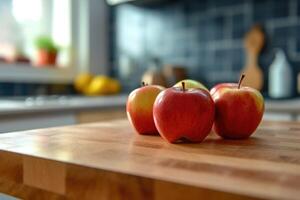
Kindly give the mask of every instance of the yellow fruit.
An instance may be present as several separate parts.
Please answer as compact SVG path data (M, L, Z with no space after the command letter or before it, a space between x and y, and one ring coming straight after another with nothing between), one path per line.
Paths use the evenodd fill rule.
M186 83L185 84L185 88L189 89L194 88L201 88L206 90L209 91L203 84L197 81L189 79L184 79L186 80L182 80L175 84L173 87L182 87L182 82Z
M109 92L109 88L110 78L107 77L102 75L101 75L94 77L92 81L90 83L88 87L85 91L85 94L93 96L96 95L101 95L108 94Z
M119 93L121 89L121 85L119 81L115 79L110 79L109 89L109 93L111 94L115 94Z
M74 86L77 91L80 92L84 92L89 85L93 78L93 75L88 73L83 73L79 75L78 75L75 80L74 82Z

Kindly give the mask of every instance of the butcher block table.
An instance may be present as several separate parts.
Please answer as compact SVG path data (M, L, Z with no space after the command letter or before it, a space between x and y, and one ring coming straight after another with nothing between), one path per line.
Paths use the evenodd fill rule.
M234 140L222 140L213 133L201 144L169 144L157 136L140 136L135 133L126 119L116 121L36 130L2 134L0 136L0 192L24 199L112 199L145 200L149 199L162 200L193 199L300 199L300 124L285 122L263 122L254 136L249 139L240 141Z

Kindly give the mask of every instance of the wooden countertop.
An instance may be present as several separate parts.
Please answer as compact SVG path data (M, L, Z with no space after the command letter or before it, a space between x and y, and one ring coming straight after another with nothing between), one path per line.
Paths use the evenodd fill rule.
M4 134L0 134L0 191L9 194L27 199L39 199L43 197L83 199L213 199L252 199L256 198L271 199L299 199L300 195L300 124L285 122L263 122L253 137L244 141L223 140L212 133L202 144L169 144L157 136L140 136L134 133L127 120L115 121L74 126L27 131Z

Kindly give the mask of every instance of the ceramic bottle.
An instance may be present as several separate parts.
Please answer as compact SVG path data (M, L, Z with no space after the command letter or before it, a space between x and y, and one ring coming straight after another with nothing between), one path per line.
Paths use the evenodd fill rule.
M269 96L272 98L288 98L293 96L293 84L292 86L293 80L293 74L292 69L283 50L279 49L278 49L275 54L275 58L272 63L269 70Z

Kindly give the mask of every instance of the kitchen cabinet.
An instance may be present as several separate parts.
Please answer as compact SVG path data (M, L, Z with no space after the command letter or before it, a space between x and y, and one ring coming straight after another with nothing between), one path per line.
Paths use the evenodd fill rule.
M71 125L82 123L96 122L121 118L126 117L125 106L127 98L127 95L115 95L117 96L97 97L36 97L28 101L28 97L26 100L22 99L18 100L0 100L0 133L41 128L58 126Z
M154 200L167 199L277 199L297 199L300 195L300 165L299 158L300 124L293 122L263 122L252 137L246 140L223 140L213 133L203 142L199 144L169 144L158 136L144 136L136 134L126 119L95 123L2 134L0 136L0 192L15 196L24 199L64 199L145 199Z
M59 126L72 125L77 123L76 118L73 113L51 113L45 114L47 113L42 113L36 114L22 114L6 116L1 116L0 119L0 133L16 131L34 129L36 129L48 127Z
M267 120L286 121L299 121L300 119L300 101L299 97L294 99L290 99L274 100L266 100L265 103L265 110L264 119Z
M76 123L80 123L78 124L84 123L99 122L103 121L107 121L117 119L121 119L126 118L126 112L125 108L121 108L117 109L113 109L94 111L82 111L77 113L76 116Z
M91 111L87 110L71 111L63 113L56 113L58 112L50 113L42 113L24 114L9 116L0 116L0 133L16 131L52 127L72 125L83 123L87 123L98 122L116 119L125 118L126 116L125 108L112 108L108 109L98 109Z

